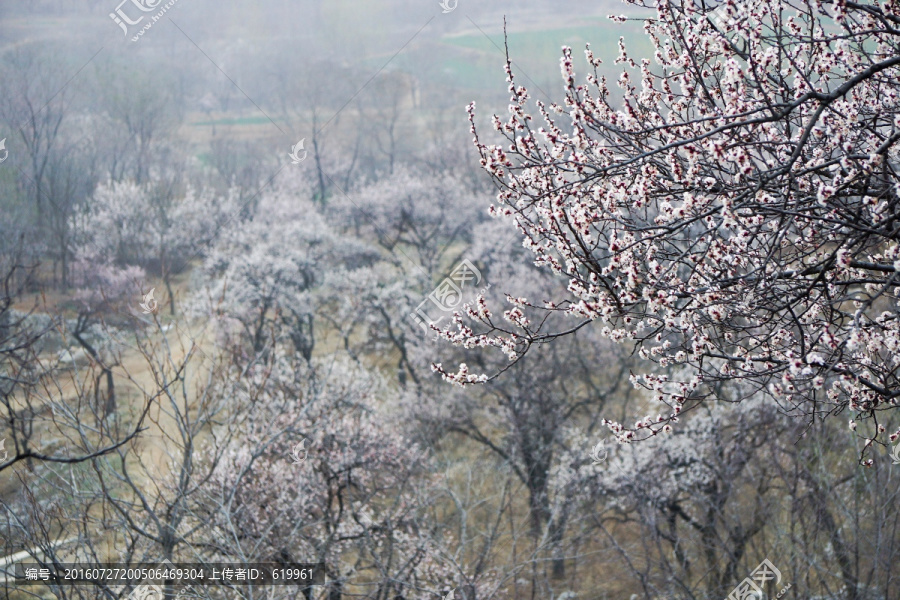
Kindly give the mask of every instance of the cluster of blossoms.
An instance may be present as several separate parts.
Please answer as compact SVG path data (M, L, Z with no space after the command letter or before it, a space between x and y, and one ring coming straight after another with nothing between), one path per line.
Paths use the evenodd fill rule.
M571 50L564 47L561 67L566 93L564 105L536 103L542 126L526 110L530 94L507 72L511 102L507 119L492 118L504 144L484 144L476 128L474 103L468 110L482 165L501 188L491 213L514 219L537 263L567 281L566 292L540 302L512 298L501 322L481 301L456 317L457 329L443 333L448 340L468 348L497 347L515 361L532 346L597 322L608 338L636 345L641 357L656 364L634 379L666 407L631 427L611 421L606 424L624 441L652 436L677 417L681 407L717 393L722 382L740 381L745 394L767 394L791 414L810 415L850 410L857 419L872 419L877 438L882 411L896 407L900 391L900 258L898 161L900 72L900 3L893 0L864 5L810 0L724 3L728 19L713 19L709 10L693 2L660 0L643 28L656 49L653 59L633 60L620 40L618 60L623 70L613 90L601 72L601 62L588 47L584 54L592 72L578 84ZM463 369L455 375L436 366L448 380L463 384L484 379ZM575 323L550 332L547 312L570 316ZM893 441L900 431L884 433Z
M342 356L318 358L308 363L292 353L278 352L270 366L249 368L243 385L225 389L243 402L238 431L220 453L208 450L210 474L201 487L202 499L196 517L203 525L203 546L214 551L222 561L238 555L246 560L311 560L323 563L332 597L351 586L376 587L379 576L390 582L388 589L412 598L430 597L424 590L441 589L457 579L452 566L441 560L437 532L420 524L424 507L418 494L431 497L417 486L415 476L428 470L427 453L378 414L388 412L382 398L385 393L385 381ZM296 448L301 439L305 443L302 451Z

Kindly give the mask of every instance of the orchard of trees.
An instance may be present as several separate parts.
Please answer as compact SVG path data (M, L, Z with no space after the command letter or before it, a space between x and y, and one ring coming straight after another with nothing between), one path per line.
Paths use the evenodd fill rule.
M244 40L217 40L208 22L190 42L204 62L193 63L151 41L166 25L155 25L130 55L100 52L84 65L71 57L65 44L25 38L0 46L0 124L7 154L0 165L0 590L4 598L110 599L147 598L358 600L684 600L768 598L890 600L900 591L900 173L900 1L790 0L631 0L608 5L615 27L640 24L640 38L598 38L584 50L562 47L554 99L516 65L515 30L491 23L508 56L494 52L500 96L442 86L421 66L381 68L328 55L308 39L294 55ZM320 563L324 579L317 586L180 586L173 580L78 586L24 582L13 575L22 560L50 566L72 563ZM322 3L305 2L314 23L329 24ZM79 9L47 3L70 19Z

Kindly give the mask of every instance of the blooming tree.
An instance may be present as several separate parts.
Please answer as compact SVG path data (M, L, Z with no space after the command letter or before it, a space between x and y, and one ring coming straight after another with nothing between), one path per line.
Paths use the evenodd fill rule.
M87 209L75 217L80 234L77 244L76 256L90 254L95 259L122 265L135 265L160 274L169 294L170 306L174 312L174 292L172 288L172 276L185 270L192 260L202 255L237 209L239 189L230 187L224 195L218 195L210 186L199 190L189 186L181 192L175 175L154 172L143 185L128 180L117 182L109 181L97 187Z
M583 516L578 525L587 539L616 541L599 552L607 554L610 572L629 573L617 598L724 598L767 555L793 583L792 592L800 597L854 599L886 597L870 586L897 561L889 547L898 532L894 527L883 528L883 516L898 488L888 460L869 470L858 470L853 456L842 451L850 432L834 420L809 424L771 411L765 398L758 396L735 405L718 402L703 403L671 435L659 436L639 444L619 444L605 438L589 460L585 452L598 442L578 427L561 433L569 448L560 453L558 467L553 470L553 486L566 490L565 500L578 507L572 514ZM830 548L822 562L807 560L821 546Z
M91 357L107 376L107 396L99 402L99 384L94 386L74 378L67 377L56 369L57 362L42 360L41 356L52 343L53 332L62 330L61 319L37 312L36 306L27 312L17 311L14 306L25 302L25 290L32 280L32 269L17 265L18 255L12 255L9 262L0 266L0 370L3 374L0 395L0 471L18 467L19 461L29 461L29 469L34 470L35 462L69 464L83 462L110 452L137 435L141 426L141 420L133 427L111 432L99 424L115 406L111 372L103 348L100 344L89 342L86 329L78 330L90 302L100 303L101 299L84 297L79 291L77 325L70 328ZM70 444L62 453L48 440L69 439ZM112 277L112 286L116 285L118 278Z
M251 342L254 352L263 352L272 336L290 339L294 346L307 360L311 358L315 343L315 315L324 302L317 294L326 274L353 270L364 267L375 260L375 252L364 243L340 237L317 211L301 175L286 175L260 197L257 209L249 221L231 221L205 262L204 271L209 296L217 303L213 311L222 325L235 324Z
M137 297L140 289L139 283L144 277L144 271L139 267L132 266L120 267L104 260L98 253L86 252L76 255L72 265L72 277L77 287L73 295L73 305L76 317L67 330L99 368L106 383L105 412L109 414L116 410L116 398L113 368L119 362L116 353L109 348L115 345L107 327L101 324L106 316L118 317L118 321L122 321L122 315L128 315L127 306L129 301ZM99 399L99 377L95 393Z
M457 177L445 174L423 174L418 170L402 167L388 177L364 187L350 197L338 196L330 203L331 214L344 226L348 233L364 236L395 255L395 260L403 266L419 273L434 276L452 251L457 250L460 244L471 240L473 228L477 225L478 206L483 199L473 192ZM411 261L416 261L421 268L409 267Z
M624 66L613 90L601 72L601 62L588 47L584 53L591 72L579 84L571 50L564 47L561 65L566 94L563 106L536 101L541 127L527 110L529 90L516 84L508 62L509 117L493 117L493 127L506 141L500 145L483 142L470 104L470 120L481 162L501 189L491 213L514 220L536 262L568 283L551 298L508 297L511 306L499 319L483 301L457 317L458 330L445 337L468 347L497 347L515 361L536 343L549 341L595 322L609 338L634 345L651 366L633 382L649 390L663 408L632 424L606 423L624 441L655 436L691 402L716 395L717 383L741 380L746 394L766 393L789 413L810 416L849 411L873 422L866 446L900 437L900 431L886 431L882 411L897 407L900 358L898 200L898 67L897 2L858 3L781 0L761 3L728 0L715 13L704 3L660 0L643 28L657 50L652 58L633 59L620 39L617 63ZM463 367L444 377L461 384L485 380ZM565 324L546 315L571 317Z
M381 399L386 389L380 378L340 356L316 359L310 364L297 353L280 353L270 368L250 372L246 382L254 398L238 435L222 454L213 457L210 476L201 489L205 499L196 506L196 518L205 525L197 546L210 550L221 560L308 562L322 562L329 581L327 598L340 598L345 594L373 598L427 598L457 579L452 565L441 563L436 542L439 530L420 519L432 501L426 481L418 480L429 466L425 451L403 435L384 415L389 412Z

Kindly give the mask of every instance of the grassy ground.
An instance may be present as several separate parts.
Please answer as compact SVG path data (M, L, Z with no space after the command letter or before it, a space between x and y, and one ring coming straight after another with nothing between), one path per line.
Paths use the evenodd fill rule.
M613 70L613 62L618 53L618 38L624 37L626 45L634 56L652 56L653 48L643 34L640 23L634 22L619 24L597 19L583 26L518 32L512 31L508 34L507 42L511 59L522 73L539 83L550 81L556 84L560 81L559 70L561 47L565 45L571 47L576 58L576 68L583 71L587 65L582 56L585 45L589 43L596 54ZM480 56L489 58L489 64L504 59L504 41L502 35L487 35L477 31L460 35L453 35L443 38L442 42L450 47L473 51ZM488 72L484 70L484 60L472 61L461 61L461 65L454 65L453 57L448 57L448 72L458 77L460 85L467 87L473 84L480 87L486 79L493 85L498 78L495 64Z

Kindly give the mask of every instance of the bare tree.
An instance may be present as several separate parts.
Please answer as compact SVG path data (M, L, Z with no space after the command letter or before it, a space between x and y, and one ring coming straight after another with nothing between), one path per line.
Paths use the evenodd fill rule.
M378 151L387 159L387 174L393 174L401 153L404 149L403 141L409 137L410 127L410 116L409 105L412 101L414 81L400 73L385 73L377 77L366 91L363 104L365 113L368 117L367 121L371 126L373 141Z
M13 288L14 274L20 270L33 271L34 267L18 264L14 261L4 267L3 286L0 307L0 361L2 365L2 418L1 423L5 457L0 463L0 472L22 461L41 461L67 464L82 462L111 452L137 435L143 426L143 417L150 404L141 407L133 427L114 435L105 425L105 402L101 403L76 380L72 382L77 390L74 401L67 397L66 389L55 369L55 362L41 356L46 340L56 325L51 317L37 313L21 313L11 308L28 279L22 279L19 288ZM40 436L59 436L70 441L65 454L60 454L38 447Z
M139 184L146 182L161 150L181 119L180 105L173 101L172 86L166 80L166 71L156 71L150 76L110 61L95 72L98 84L103 91L99 99L100 105L109 123L106 129L111 129L118 143L109 157L113 161L109 172L114 176L127 176Z
M40 52L30 48L15 50L9 59L4 61L3 77L12 92L4 95L0 108L3 119L10 126L16 128L21 138L23 154L27 157L27 165L23 171L33 187L32 196L36 217L39 221L45 217L47 192L45 178L54 150L58 150L63 123L71 108L73 90L67 83L68 78L61 65L46 52Z

